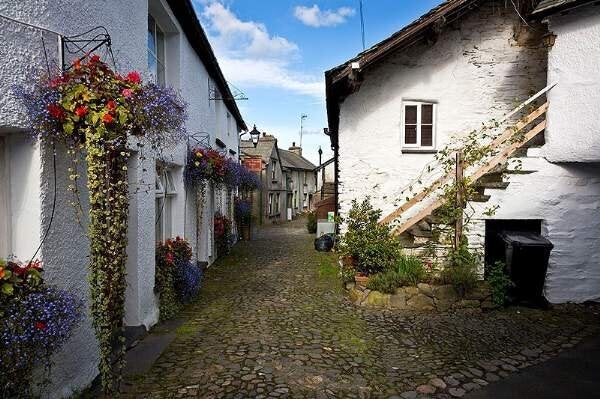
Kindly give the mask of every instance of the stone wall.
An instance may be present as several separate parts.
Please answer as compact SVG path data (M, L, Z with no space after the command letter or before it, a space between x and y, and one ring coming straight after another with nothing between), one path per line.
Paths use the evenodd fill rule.
M395 294L385 294L378 291L373 291L360 284L350 283L347 287L350 298L355 305L363 306L416 311L436 311L441 312L465 309L485 310L492 309L496 307L491 300L491 291L486 282L480 282L476 288L463 296L459 295L452 285L436 285L420 283L416 286L408 286L397 288Z

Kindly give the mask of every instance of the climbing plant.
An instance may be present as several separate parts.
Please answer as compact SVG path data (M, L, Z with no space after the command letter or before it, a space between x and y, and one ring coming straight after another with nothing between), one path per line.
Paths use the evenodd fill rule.
M78 177L77 158L84 156L86 163L87 185L89 196L89 214L88 235L90 243L90 264L91 312L100 350L100 370L103 388L106 393L113 393L120 383L124 349L123 325L124 309L128 205L128 160L132 153L133 142L139 146L148 145L155 151L183 139L186 116L185 104L173 90L150 83L143 84L139 73L134 71L122 77L96 56L92 55L87 62L77 59L67 71L52 77L45 76L28 87L19 89L19 93L28 112L30 127L35 137L45 143L66 145L74 160L69 176L75 183Z

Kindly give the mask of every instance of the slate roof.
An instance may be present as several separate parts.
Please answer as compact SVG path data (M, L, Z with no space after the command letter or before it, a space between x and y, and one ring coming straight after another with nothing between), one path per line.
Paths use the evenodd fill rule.
M532 13L532 16L539 17L545 16L564 11L570 8L576 7L587 3L591 3L598 0L542 0L535 9Z
M294 169L309 170L311 171L317 167L309 161L303 157L291 151L279 149L279 153L281 160L282 166L287 168Z
M261 136L259 140L256 149L251 140L240 140L240 149L243 154L250 156L260 156L265 163L269 163L275 146L277 142L276 137L267 135L269 136Z

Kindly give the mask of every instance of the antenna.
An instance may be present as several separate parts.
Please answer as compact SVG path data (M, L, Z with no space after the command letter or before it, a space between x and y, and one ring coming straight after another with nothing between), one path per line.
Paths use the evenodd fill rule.
M308 115L303 113L302 113L300 117L300 149L302 146L303 126L303 123L306 118L308 118Z
M361 32L362 42L363 52L366 48L365 37L364 12L363 14L363 0L359 0L360 19L361 25Z

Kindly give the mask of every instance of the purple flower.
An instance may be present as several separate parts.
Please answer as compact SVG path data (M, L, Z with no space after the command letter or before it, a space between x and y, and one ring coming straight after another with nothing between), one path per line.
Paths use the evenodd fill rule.
M174 283L174 287L177 294L178 298L181 303L189 303L195 298L198 293L203 274L200 266L188 261L182 261L175 266Z

